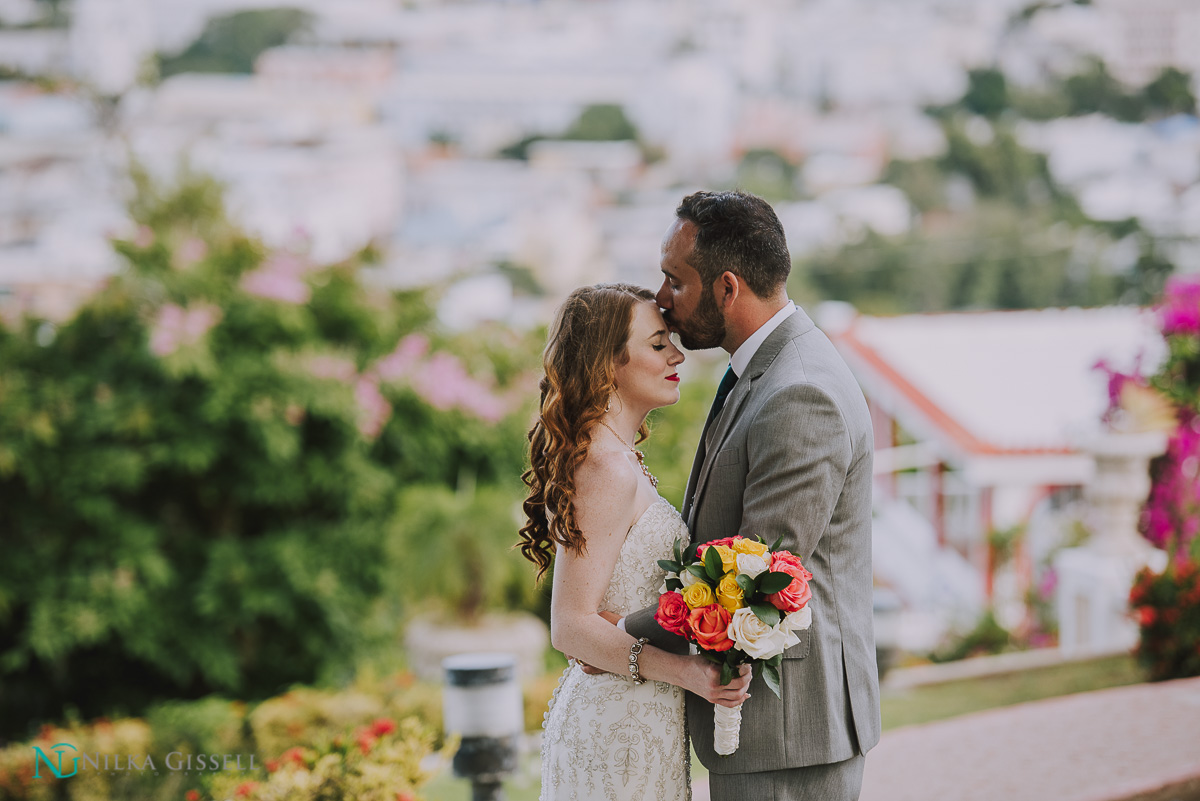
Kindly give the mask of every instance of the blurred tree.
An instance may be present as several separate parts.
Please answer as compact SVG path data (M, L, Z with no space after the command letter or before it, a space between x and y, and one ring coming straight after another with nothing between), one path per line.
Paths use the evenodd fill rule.
M963 107L972 112L993 119L1001 115L1009 106L1007 86L1004 74L996 69L975 69L968 72L968 88L962 100Z
M1085 71L1067 78L1062 85L1069 104L1069 109L1072 116L1101 113L1122 121L1131 122L1144 121L1146 114L1146 103L1141 93L1127 91L1108 71L1104 61L1095 58Z
M622 106L611 104L588 105L567 130L562 138L568 140L609 141L631 140L636 141L639 137L636 127L630 122Z
M773 201L795 200L798 194L796 189L797 167L779 152L769 149L751 149L744 154L737 168L736 179L736 187Z
M296 34L309 30L313 19L311 13L297 8L276 8L241 11L210 19L200 37L178 55L159 55L159 74L164 78L184 72L252 73L255 60L264 50L290 42Z
M501 158L523 160L528 160L530 146L536 142L545 140L550 137L538 135L529 135L500 149L497 153L497 157Z
M38 720L59 719L69 705L87 716L137 711L153 700L225 691L253 700L289 684L344 674L375 637L393 644L401 621L387 581L400 565L389 560L389 533L412 512L406 486L478 484L480 497L495 498L490 485L513 482L523 468L524 432L537 350L518 338L503 359L488 360L503 344L477 349L467 364L423 334L433 315L421 293L370 292L358 278L359 258L328 266L312 264L301 251L269 251L224 220L218 187L208 179L187 178L174 190L161 190L135 175L142 190L130 206L140 229L130 240L114 243L130 264L61 326L33 318L0 330L0 622L0 736L14 735ZM404 565L427 564L422 549L444 533L429 529L403 555ZM460 560L477 544L493 571L501 557L482 539L463 541ZM484 602L503 607L511 595L506 587L482 594Z
M1177 114L1195 115L1197 111L1197 101L1192 89L1191 76L1173 67L1163 69L1156 78L1143 88L1143 95L1146 104L1152 112L1166 116Z
M848 301L865 313L888 314L930 312L969 309L1036 308L1059 305L1098 305L1115 302L1124 290L1121 277L1111 275L1096 253L1075 241L1078 232L1064 238L1065 230L1043 215L1036 215L1001 201L989 201L947 223L892 240L870 233L863 241L830 253L819 254L797 264L792 283L806 281L822 298Z

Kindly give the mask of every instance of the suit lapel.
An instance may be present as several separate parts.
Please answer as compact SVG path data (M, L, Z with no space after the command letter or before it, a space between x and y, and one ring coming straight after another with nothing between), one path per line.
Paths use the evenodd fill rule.
M703 492L717 454L728 436L741 409L754 389L756 383L787 343L815 327L811 320L798 306L796 312L783 321L763 342L749 363L744 375L740 377L726 401L725 406L712 425L706 428L697 449L685 496L683 516L690 530L694 532L694 511Z

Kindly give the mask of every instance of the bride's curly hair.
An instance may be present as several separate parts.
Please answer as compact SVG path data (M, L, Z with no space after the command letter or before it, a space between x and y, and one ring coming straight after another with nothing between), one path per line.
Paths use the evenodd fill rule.
M644 288L615 282L577 289L566 299L556 314L543 355L544 377L541 381L539 417L528 433L531 467L521 477L530 490L523 506L528 522L520 530L519 550L538 567L539 580L551 565L557 544L577 554L586 551L586 541L575 520L575 472L587 455L593 432L615 388L615 370L628 361L628 342L637 303L654 302L655 294ZM649 434L643 422L635 442L642 442Z

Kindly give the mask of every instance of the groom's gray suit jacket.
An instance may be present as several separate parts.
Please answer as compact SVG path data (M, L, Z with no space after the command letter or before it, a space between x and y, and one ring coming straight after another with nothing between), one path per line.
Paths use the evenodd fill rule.
M740 748L730 757L719 757L713 750L713 705L690 693L687 702L689 732L701 763L716 774L750 773L839 762L872 748L880 737L880 707L872 621L871 507L873 444L868 409L856 381L828 339L800 308L767 337L730 393L722 411L705 432L695 457L682 512L695 543L734 535L759 536L770 545L782 534L782 548L795 552L811 572L813 626L800 634L801 642L783 654L782 703L756 676L743 709ZM653 607L627 616L626 631L677 653L685 649L683 639L666 632L653 621Z

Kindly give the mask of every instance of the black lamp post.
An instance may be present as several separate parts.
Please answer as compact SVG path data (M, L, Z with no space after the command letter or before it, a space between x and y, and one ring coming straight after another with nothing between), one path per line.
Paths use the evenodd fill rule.
M471 780L473 801L503 801L502 779L514 772L517 766L518 745L523 726L523 707L521 693L515 679L515 658L509 654L477 653L449 657L442 662L446 680L443 700L446 733L461 736L461 744L452 761L455 776Z

